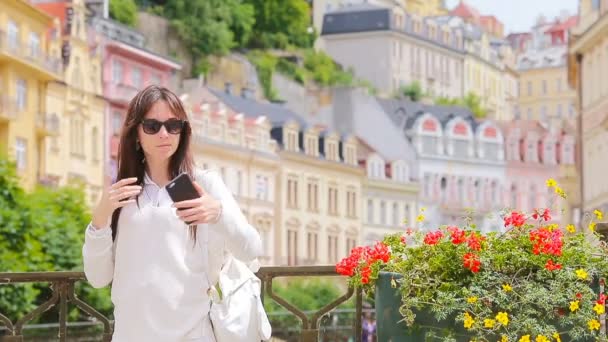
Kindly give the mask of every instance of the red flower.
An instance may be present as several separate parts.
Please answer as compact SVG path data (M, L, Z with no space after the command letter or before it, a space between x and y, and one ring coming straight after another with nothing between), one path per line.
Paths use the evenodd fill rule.
M576 296L577 299L581 300L582 298L582 294L581 293L577 293Z
M605 294L600 294L598 301L597 299L597 304L604 305L605 305L606 299L608 299L608 295L607 297Z
M413 234L413 229L410 227L409 226L406 230L406 235L409 236Z
M370 264L378 260L382 260L385 263L389 261L390 257L390 252L387 245L386 245L382 242L377 242L375 246L372 248L368 247L367 254L367 260Z
M480 259L479 261L479 256L473 253L468 253L463 256L463 266L468 269L475 273L479 272L481 264Z
M433 245L437 244L442 237L443 237L443 233L441 231L438 231L434 232L430 232L426 234L424 239L424 243L428 245Z
M561 230L557 230L551 231L546 228L540 228L530 231L529 236L530 236L530 240L533 244L533 253L537 255L542 253L545 254L557 256L561 256L562 252L563 240L562 242L563 233Z
M562 268L562 265L558 263L554 263L553 260L549 259L546 264L545 267L547 270L551 271L558 270Z
M361 281L364 285L365 284L369 283L369 277L371 274L371 270L368 264L361 270Z
M401 241L404 245L408 243L407 242L406 236L401 236Z
M450 232L450 236L453 244L460 244L465 242L466 240L466 232L454 226L451 226L446 229Z
M504 218L504 226L507 227L511 225L515 227L520 227L524 225L526 219L524 215L520 213L513 211L510 216Z
M533 219L538 220L540 216L544 221L550 221L551 219L550 210L547 208L545 208L542 213L537 209L535 209L535 211L533 215L532 214Z
M485 239L485 237L477 234L478 233L473 232L468 236L466 240L467 240L468 247L472 249L473 250L477 251L481 250L481 244Z

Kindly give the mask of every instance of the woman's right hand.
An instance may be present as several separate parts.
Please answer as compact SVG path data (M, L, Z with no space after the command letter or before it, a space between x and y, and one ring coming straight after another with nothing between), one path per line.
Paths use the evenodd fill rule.
M93 214L92 223L95 228L100 229L109 225L111 216L116 209L135 202L134 198L141 192L142 187L138 185L131 185L137 181L137 177L133 177L129 178L123 179L107 187L106 187L98 204Z

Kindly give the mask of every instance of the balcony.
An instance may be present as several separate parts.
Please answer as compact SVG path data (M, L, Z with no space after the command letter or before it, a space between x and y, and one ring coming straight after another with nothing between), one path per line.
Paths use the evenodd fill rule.
M17 119L18 114L17 105L15 99L7 96L0 96L0 122L6 122Z
M122 83L117 84L111 82L107 84L107 92L106 96L110 101L118 103L126 106L135 96L138 92L138 89L130 85Z
M59 117L54 113L47 113L41 112L37 114L36 121L36 129L38 134L42 136L55 136L59 134L60 126Z
M7 286L21 286L25 284L42 283L48 284L50 298L15 322L0 312L0 337L4 336L2 341L24 341L24 328L35 328L26 324L52 309L58 309L58 323L50 325L59 332L55 334L60 342L68 341L68 325L72 334L74 328L81 328L85 326L99 329L91 330L87 340L94 340L111 341L113 326L112 322L93 307L79 299L76 295L75 289L76 283L86 281L84 274L80 272L30 272L26 273L0 273L0 285ZM338 340L335 331L320 327L322 321L331 313L337 312L336 307L354 296L355 300L355 308L352 327L341 327L342 339L353 338L357 342L361 342L363 301L361 289L348 288L345 294L313 312L305 312L299 309L275 293L273 289L273 282L275 278L320 276L325 277L338 277L334 266L303 266L301 267L261 267L257 274L262 281L262 300L272 300L284 308L300 320L301 328L294 337L293 332L287 333L273 326L273 337L291 341L296 340L304 342L324 341L334 336L333 340ZM88 315L91 319L87 322L68 322L68 313L71 307L75 307Z
M37 73L41 80L46 81L56 80L61 78L62 66L62 62L60 58L55 58L47 54L39 49L35 49L29 46L25 46L21 41L15 40L10 40L6 32L0 30L0 62L14 62L20 64L24 67L28 68Z

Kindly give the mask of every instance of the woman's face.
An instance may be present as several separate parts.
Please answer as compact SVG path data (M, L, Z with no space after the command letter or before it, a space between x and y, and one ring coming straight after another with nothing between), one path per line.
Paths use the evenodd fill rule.
M145 156L146 160L150 161L161 162L169 160L178 148L180 139L180 134L184 124L183 120L178 119L165 101L161 100L153 104L149 111L145 115L143 123L138 125L138 137Z

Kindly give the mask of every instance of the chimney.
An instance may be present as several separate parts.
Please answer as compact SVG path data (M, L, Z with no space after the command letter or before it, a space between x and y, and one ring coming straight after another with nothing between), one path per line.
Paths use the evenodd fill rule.
M231 82L225 82L225 92L230 95L233 95L233 86Z

